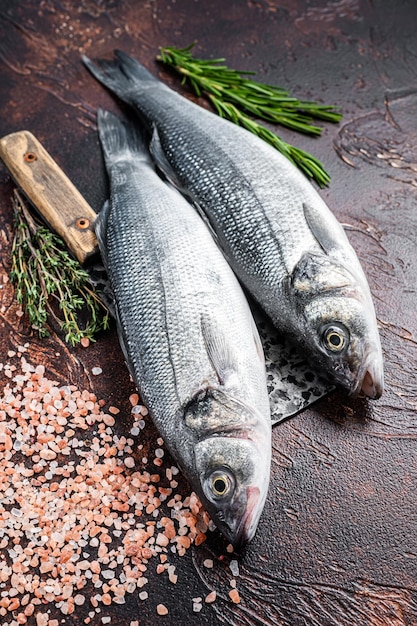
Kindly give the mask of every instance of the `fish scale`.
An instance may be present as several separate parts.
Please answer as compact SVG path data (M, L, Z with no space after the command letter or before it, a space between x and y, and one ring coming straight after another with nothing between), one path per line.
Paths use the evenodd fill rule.
M200 355L195 342L188 342L188 353L185 360L182 354L181 342L171 344L170 335L174 333L184 341L189 320L195 317L195 298L188 300L189 291L183 290L195 261L192 257L192 249L185 240L189 234L186 229L178 232L177 206L158 206L158 198L153 187L149 185L145 194L142 188L149 182L143 177L143 184L137 186L137 193L128 195L123 200L124 213L113 211L109 220L107 240L107 263L111 280L117 296L120 290L123 300L119 308L119 316L125 331L134 367L142 386L153 371L156 380L163 379L169 386L164 394L147 393L146 398L164 417L169 425L179 406L178 397L182 398L180 407L202 383L202 371L207 370L206 378L210 377L211 369L207 355ZM140 225L138 207L149 207L150 212ZM172 243L182 237L181 248L169 247L165 242L167 233ZM153 219L158 226L157 242L154 232L146 224ZM180 319L170 302L182 303ZM183 369L183 376L175 382L175 374L179 364ZM167 283L172 292L167 299L164 288ZM185 263L181 251L184 245L188 252ZM203 305L209 309L212 304L207 298ZM196 295L194 282L190 279L190 288ZM140 358L136 358L136 344L140 349ZM175 279L178 275L183 279L178 286ZM199 359L193 358L192 349L199 354ZM153 317L150 321L144 313L149 311ZM132 264L132 251L134 251L136 263ZM200 256L204 258L204 249L199 248ZM133 223L131 233L128 226L131 219ZM176 384L180 384L183 389L177 390ZM161 358L169 353L170 359ZM169 260L164 266L164 257ZM133 171L131 181L137 173ZM152 378L149 384L153 390ZM134 226L139 222L140 228Z
M110 181L110 199L102 209L95 226L101 252L111 286L120 340L128 366L151 417L169 449L218 526L233 544L250 540L255 532L268 490L271 452L271 423L264 357L254 321L242 289L203 221L178 191L159 177L138 133L111 114L102 112L98 116L99 131ZM226 500L213 493L213 486L228 483L231 492Z
M121 97L134 105L150 126L157 130L164 157L161 164L159 152L155 156L168 177L195 200L206 214L223 249L242 281L262 304L271 300L271 289L278 291L283 279L292 270L299 258L300 247L319 251L319 245L308 227L300 218L300 206L293 189L301 183L308 196L318 197L314 190L288 160L271 147L243 129L238 127L185 99L158 81L147 79L145 74L142 83L148 87L124 93L122 82L119 88L111 85ZM277 316L276 307L265 309L274 321ZM265 207L275 207L267 212Z
M147 102L135 95L133 101L139 111L155 125L162 148L171 169L166 172L168 176L175 172L176 183L190 194L206 212L209 220L215 225L214 230L229 258L236 267L243 265L245 273L257 276L262 275L268 287L281 282L285 275L291 272L299 258L300 248L320 251L320 247L307 225L300 218L301 205L294 196L294 189L301 183L306 196L303 201L317 201L318 196L311 186L288 160L271 147L245 131L182 98L180 111L176 108L174 116L171 107L164 107L169 98L177 100L179 95L159 83L161 93L151 96L150 90L146 91Z
M280 331L289 334L316 367L323 371L332 383L344 387L351 395L363 391L372 398L380 397L383 389L382 353L373 304L368 284L358 259L341 226L314 188L289 160L253 134L187 100L156 79L139 62L117 50L115 62L100 61L100 69L84 57L84 62L96 78L110 88L123 100L132 105L146 123L152 136L150 146L152 155L161 170L173 184L188 195L210 225L218 244L241 281Z

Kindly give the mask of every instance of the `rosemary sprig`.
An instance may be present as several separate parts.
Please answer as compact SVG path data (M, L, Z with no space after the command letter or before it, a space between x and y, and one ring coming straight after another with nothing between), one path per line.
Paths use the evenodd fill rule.
M12 267L10 277L15 286L17 301L26 309L31 324L38 331L40 338L49 335L47 327L48 317L52 318L65 333L65 340L73 346L85 338L94 341L94 334L109 327L109 313L92 286L87 273L68 253L62 241L47 228L39 224L30 213L17 190L12 200L16 224L15 234L12 245ZM81 312L89 320L82 325L79 320ZM53 301L58 302L58 307L51 306ZM62 314L57 314L56 309Z
M210 95L209 97L220 116L226 117L250 131L269 143L284 155L310 178L314 178L320 186L326 186L330 181L330 176L324 169L320 161L315 157L309 153L286 142L272 131L242 113L237 107L232 104L222 102Z
M290 95L288 91L280 87L260 83L246 77L254 72L237 71L226 66L223 58L208 60L193 58L191 51L193 44L185 48L179 49L171 47L160 48L159 60L172 67L183 76L183 83L188 81L198 96L204 95L209 98L218 114L246 128L272 145L286 156L309 177L314 179L322 187L329 183L330 177L319 160L305 151L292 146L261 124L251 119L247 114L269 122L280 124L298 132L314 135L320 135L322 128L312 123L314 119L338 123L342 117L333 106L320 104L310 101L301 101Z

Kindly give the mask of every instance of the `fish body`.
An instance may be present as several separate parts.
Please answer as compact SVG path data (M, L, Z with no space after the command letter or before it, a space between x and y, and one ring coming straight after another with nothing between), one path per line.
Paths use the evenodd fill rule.
M355 394L362 390L370 397L379 398L383 389L382 353L374 308L368 284L358 259L342 227L310 183L286 158L253 134L187 100L156 79L134 59L118 50L115 62L100 61L100 68L84 57L84 62L96 78L137 110L152 135L150 144L152 154L159 167L178 188L185 191L207 218L220 246L240 280L264 309L278 329L290 335L317 366L336 384Z
M269 483L271 448L271 420L262 347L247 301L237 280L201 218L178 191L159 177L138 132L108 112L98 112L99 133L110 182L110 198L96 220L96 232L112 288L120 341L130 370L151 417L169 449L219 528L233 544L244 543L253 537L265 500Z

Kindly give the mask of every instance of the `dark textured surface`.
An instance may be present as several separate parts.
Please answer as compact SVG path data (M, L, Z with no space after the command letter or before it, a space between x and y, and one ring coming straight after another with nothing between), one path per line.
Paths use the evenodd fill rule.
M34 132L96 210L107 193L93 114L98 105L117 111L117 105L80 64L80 52L94 58L109 56L115 46L131 53L171 84L179 85L171 75L153 64L159 45L185 45L196 39L200 56L225 56L231 66L258 71L260 79L289 87L301 97L316 98L342 106L345 118L340 127L327 126L319 141L282 131L282 136L322 158L333 176L330 188L320 192L344 225L363 265L374 296L386 365L386 392L379 401L351 400L339 392L274 430L272 478L269 497L256 539L239 558L241 605L228 602L230 571L220 560L212 571L200 566L210 551L221 552L216 536L178 561L178 585L167 588L164 579L149 571L149 600L141 605L131 596L124 606L109 606L112 624L156 623L155 603L169 604L170 614L160 623L324 625L411 625L417 622L416 444L417 428L416 346L417 206L416 171L417 6L413 1L345 0L332 1L280 0L195 2L191 0L135 2L3 1L0 6L1 135L24 128ZM32 358L49 363L49 371L80 385L91 385L97 394L123 406L132 387L113 331L87 350L67 350L59 343L60 358L55 358L58 339L31 342ZM26 337L29 328L16 318L11 287L0 290L0 337L2 352ZM1 273L8 271L12 219L9 200L13 185L3 166L0 170ZM205 594L214 587L223 598L194 615L190 598ZM102 364L104 375L89 382L88 373L96 363ZM83 623L85 609L67 619L67 623ZM123 432L123 418L117 427Z

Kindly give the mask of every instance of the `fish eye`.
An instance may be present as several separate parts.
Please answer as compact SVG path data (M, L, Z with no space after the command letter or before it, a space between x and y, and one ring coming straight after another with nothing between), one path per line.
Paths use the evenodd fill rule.
M347 347L349 340L349 332L343 325L339 324L338 325L332 324L325 327L322 335L324 347L329 351L335 353L340 353Z
M224 475L222 476L217 476L212 482L212 487L213 493L218 496L224 496L228 491L230 487L228 478Z
M211 497L216 499L220 499L228 497L231 493L234 486L234 480L231 474L225 469L214 471L210 476L208 480L208 485L210 492Z

